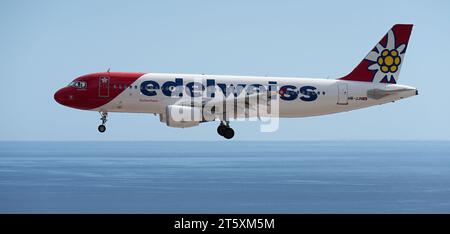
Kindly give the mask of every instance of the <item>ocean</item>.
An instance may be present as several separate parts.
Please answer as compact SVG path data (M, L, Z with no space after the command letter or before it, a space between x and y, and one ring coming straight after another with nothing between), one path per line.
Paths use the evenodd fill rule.
M341 141L282 142L194 141L190 142L0 142L0 213L450 213L450 142L428 141Z

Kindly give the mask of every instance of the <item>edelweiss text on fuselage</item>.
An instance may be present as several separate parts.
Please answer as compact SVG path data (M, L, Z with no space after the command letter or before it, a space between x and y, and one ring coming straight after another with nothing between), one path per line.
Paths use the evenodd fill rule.
M157 90L161 90L164 95L170 97L183 97L183 87L185 90L187 95L191 97L202 97L202 92L206 91L206 97L214 98L216 93L216 88L218 87L226 97L232 94L237 97L245 90L247 95L254 93L277 91L277 81L269 81L267 86L260 84L232 84L218 83L213 79L206 79L206 86L200 82L189 82L184 85L184 81L183 78L175 78L175 81L167 81L160 85L157 81L149 80L142 82L140 86L140 90L143 95L150 96L157 96ZM308 102L316 100L318 96L315 91L317 87L309 86L305 86L297 87L293 85L285 85L280 88L280 99L287 101L295 100L298 98L303 101L307 101Z

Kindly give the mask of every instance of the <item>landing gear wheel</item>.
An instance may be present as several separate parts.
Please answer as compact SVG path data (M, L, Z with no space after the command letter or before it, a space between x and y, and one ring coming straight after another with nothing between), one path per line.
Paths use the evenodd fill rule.
M102 133L106 131L106 126L104 125L99 125L98 127L98 131Z
M224 132L227 127L226 126L221 124L222 125L219 125L217 129L217 133L221 136L224 136Z
M98 130L101 134L102 133L106 131L106 128L105 124L107 121L107 117L108 113L106 112L102 112L104 111L100 112L101 117L100 120L102 121L101 125L98 126Z
M231 128L228 127L224 129L223 133L223 137L227 139L230 139L234 137L234 130Z

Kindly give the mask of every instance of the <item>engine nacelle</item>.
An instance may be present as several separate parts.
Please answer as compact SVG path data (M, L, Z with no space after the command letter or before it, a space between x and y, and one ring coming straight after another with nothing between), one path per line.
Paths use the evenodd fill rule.
M181 128L187 128L191 127L198 126L202 119L202 112L201 108L184 106L170 105L166 107L165 113L160 114L160 121L166 123L166 125L170 127Z

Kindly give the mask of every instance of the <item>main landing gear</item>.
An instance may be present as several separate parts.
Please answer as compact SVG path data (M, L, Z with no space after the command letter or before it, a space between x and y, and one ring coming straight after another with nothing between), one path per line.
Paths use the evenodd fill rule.
M106 131L106 127L105 124L107 121L107 112L100 112L101 117L100 119L102 122L102 124L98 126L98 130L101 134L102 133Z
M234 130L229 126L229 122L227 121L221 121L221 122L217 129L217 133L227 139L230 139L234 137Z

